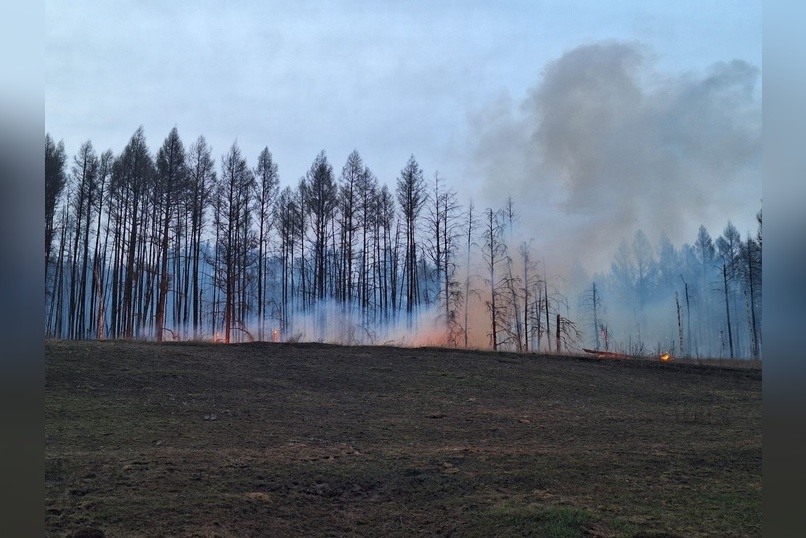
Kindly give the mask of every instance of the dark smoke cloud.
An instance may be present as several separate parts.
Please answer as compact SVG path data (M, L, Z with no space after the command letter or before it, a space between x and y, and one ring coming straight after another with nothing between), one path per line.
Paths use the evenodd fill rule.
M639 43L605 42L577 47L547 66L539 83L518 106L507 95L471 119L480 136L475 158L485 174L482 196L490 205L501 206L511 194L527 237L533 237L549 258L566 270L576 258L590 271L607 268L619 243L641 228L654 243L664 231L676 245L694 241L699 224L703 224L717 237L730 218L742 233L754 231L754 217L761 205L761 107L758 92L759 69L741 60L715 64L705 73L666 74L654 69L649 52Z

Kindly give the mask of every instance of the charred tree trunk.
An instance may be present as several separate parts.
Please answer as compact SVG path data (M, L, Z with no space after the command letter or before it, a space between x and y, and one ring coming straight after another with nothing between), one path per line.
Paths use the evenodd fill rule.
M675 292L675 298L677 318L679 336L680 356L684 355L683 338L683 329L681 317L681 312L678 294L679 293Z
M730 354L730 358L734 359L734 351L732 335L732 329L730 313L728 281L726 264L723 263L722 271L723 275L724 292L726 311L726 316L728 335L728 339Z
M549 300L547 286L547 280L544 280L544 301L546 324L546 329L545 327L547 337L546 340L549 353L552 351L551 346L551 332L550 328L549 305Z

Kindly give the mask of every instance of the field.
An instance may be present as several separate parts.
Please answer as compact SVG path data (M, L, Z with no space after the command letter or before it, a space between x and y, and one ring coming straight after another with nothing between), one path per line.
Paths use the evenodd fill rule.
M761 369L628 359L528 355L457 350L257 343L245 344L46 341L45 346L45 524L47 536L66 537L87 528L99 529L106 537L155 536L469 536L634 537L760 536L762 484Z

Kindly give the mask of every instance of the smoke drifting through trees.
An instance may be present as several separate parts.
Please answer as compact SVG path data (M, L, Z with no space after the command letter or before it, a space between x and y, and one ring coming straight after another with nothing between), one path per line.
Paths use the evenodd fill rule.
M436 172L430 182L412 154L397 178L376 178L357 150L348 155L338 178L324 149L295 187L281 185L280 168L267 147L254 158L254 169L235 143L217 162L202 136L186 149L175 128L152 157L141 126L117 157L109 150L99 157L88 141L68 166L63 147L46 134L46 336L69 338L200 338L240 341L251 339L450 345L529 351L571 352L585 346L633 353L665 351L694 356L760 356L761 214L754 235L745 237L729 222L715 240L703 223L714 203L735 207L736 218L745 219L757 211L736 203L735 191L757 185L759 140L752 91L755 69L737 62L716 67L703 81L687 75L647 91L639 49L625 44L602 44L573 50L548 67L543 80L515 117L509 105L489 112L482 129L479 162L496 190L478 210Z

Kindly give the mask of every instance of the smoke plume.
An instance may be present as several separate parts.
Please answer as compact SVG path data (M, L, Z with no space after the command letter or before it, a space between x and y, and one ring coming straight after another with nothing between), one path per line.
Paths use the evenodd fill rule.
M607 270L619 243L641 228L655 245L662 231L676 244L693 243L700 223L717 235L730 218L743 234L756 228L753 219L761 204L761 105L757 92L759 69L741 60L715 64L705 73L663 74L653 67L650 54L638 43L604 42L577 47L547 65L538 84L520 104L505 96L471 118L479 137L475 157L484 174L483 199L500 208L511 194L524 231L558 270L568 270L577 260L589 271Z

